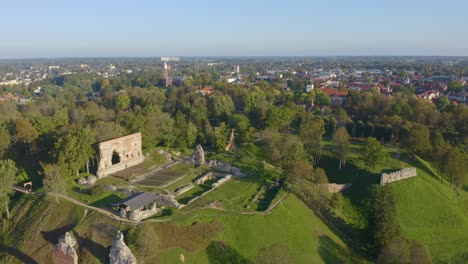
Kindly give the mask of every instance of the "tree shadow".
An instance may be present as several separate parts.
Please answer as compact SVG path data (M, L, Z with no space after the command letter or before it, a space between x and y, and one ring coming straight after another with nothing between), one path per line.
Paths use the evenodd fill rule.
M38 262L31 257L27 255L21 251L15 248L7 246L1 243L0 244L0 252L4 252L9 255L10 255L21 261L22 263L26 263L37 264Z
M43 239L54 245L59 242L58 241L60 236L72 230L76 224L77 223L72 223L74 224L69 224L64 226L60 228L55 229L50 231L41 231L41 232Z
M101 207L108 207L112 204L116 203L122 200L123 199L119 196L115 194L111 194L99 200L92 203L91 204L92 206Z
M465 190L463 191L468 192L468 183L466 186L465 184L462 188L462 190Z
M87 238L80 236L77 232L73 230L73 234L76 239L79 246L79 251L82 251L81 252L85 250L87 251L95 257L100 260L101 263L107 263L109 262L108 257L108 249L100 244Z
M241 264L253 264L253 262L246 258L240 255L238 251L226 244L222 241L212 241L206 249L207 255L208 255L209 263L214 264L236 263Z
M346 251L343 247L334 241L328 236L324 235L323 235L319 237L319 247L318 251L321 258L325 263L347 263L346 259L345 258L347 252Z

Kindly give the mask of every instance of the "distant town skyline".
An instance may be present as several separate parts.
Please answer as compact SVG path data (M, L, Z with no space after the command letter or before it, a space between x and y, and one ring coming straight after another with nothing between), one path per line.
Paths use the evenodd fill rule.
M418 56L468 56L468 15L468 1L460 0L432 1L404 1L400 0L386 1L356 0L306 1L299 0L285 1L249 1L241 0L230 2L209 0L195 1L108 1L67 1L49 0L37 2L38 1L9 1L2 4L0 58L97 57L199 56L339 56L356 55L371 56L375 55Z

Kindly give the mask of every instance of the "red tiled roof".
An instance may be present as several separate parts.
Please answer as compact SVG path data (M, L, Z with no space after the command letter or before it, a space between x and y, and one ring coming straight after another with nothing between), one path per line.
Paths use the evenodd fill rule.
M348 92L346 91L339 91L338 89L334 88L320 88L323 93L328 95L331 96L347 96L348 94Z

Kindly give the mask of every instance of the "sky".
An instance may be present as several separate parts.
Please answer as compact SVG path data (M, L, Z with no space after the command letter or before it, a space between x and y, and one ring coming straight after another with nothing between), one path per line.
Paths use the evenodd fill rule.
M338 56L342 55L459 56L468 56L468 0L446 0L442 1L424 0L272 0L239 0L235 1L215 0L151 0L79 0L0 0L0 58L98 57L199 56Z

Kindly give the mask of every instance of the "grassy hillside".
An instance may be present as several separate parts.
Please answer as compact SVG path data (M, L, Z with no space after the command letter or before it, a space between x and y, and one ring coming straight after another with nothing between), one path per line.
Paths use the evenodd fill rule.
M223 263L227 255L230 260L256 261L261 258L266 261L270 258L279 259L287 259L293 263L306 263L310 261L317 263L341 262L347 260L351 254L342 241L337 237L295 196L289 195L285 201L269 215L242 215L207 209L180 215L170 223L145 223L138 228L112 221L96 213L63 201L58 206L43 198L20 199L19 205L15 211L13 220L9 222L3 221L2 244L3 253L1 258L6 263L49 263L51 259L50 253L60 234L70 230L78 240L80 246L79 251L80 263L106 263L109 246L117 229L125 231L130 246L135 249L138 245L133 242L130 234L135 230L141 229L148 234L155 234L144 239L154 239L156 247L150 249L151 254L146 254L144 249L137 254L141 263L149 263L156 258L163 263L177 263L182 252L187 263Z
M436 263L442 262L463 263L468 262L468 216L466 211L464 212L461 203L467 192L462 192L461 196L457 196L453 190L449 188L447 184L443 184L438 180L431 176L424 170L418 168L418 177L394 183L391 186L396 198L397 204L397 219L402 233L406 238L417 241L428 246Z
M448 186L446 182L439 181L427 162L419 158L410 159L405 152L400 153L399 159L395 149L388 148L389 158L386 162L382 164L371 173L366 171L362 163L359 159L360 142L353 142L351 157L344 169L338 171L338 162L331 153L332 143L328 142L322 159L319 165L326 169L330 182L345 183L350 182L354 185L349 189L343 192L344 199L342 207L336 210L338 215L346 224L346 228L342 231L360 238L363 244L368 243L367 222L373 189L378 185L381 172L393 171L405 167L417 167L418 177L395 182L390 184L396 199L397 211L397 220L403 237L416 241L428 246L435 263L468 263L468 219L467 202L468 192L460 190L458 194Z
M335 235L294 195L289 195L285 201L269 215L242 215L220 212L213 210L204 210L176 219L175 223L182 225L190 225L196 222L208 222L215 221L221 223L222 231L214 238L214 242L208 245L208 249L191 252L181 248L173 248L161 252L160 259L162 263L175 263L180 258L180 254L184 255L187 263L222 263L221 253L229 252L241 259L253 261L268 260L267 258L282 259L287 259L294 263L333 263L345 261L351 255L341 240Z

